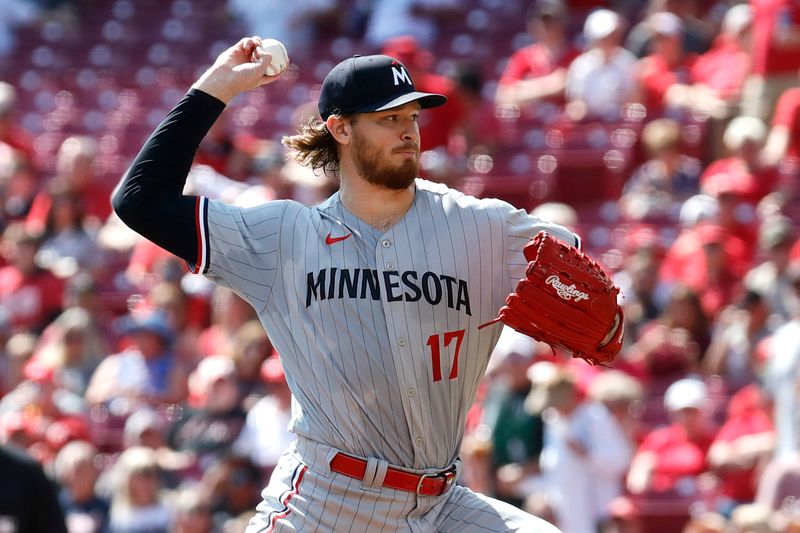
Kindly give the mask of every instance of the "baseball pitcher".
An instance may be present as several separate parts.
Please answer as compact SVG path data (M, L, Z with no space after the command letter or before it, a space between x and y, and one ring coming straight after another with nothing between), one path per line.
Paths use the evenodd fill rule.
M493 320L501 309L499 319L555 344L570 347L569 340L551 339L527 323L529 296L517 282L552 289L556 300L595 306L605 288L586 283L577 288L568 276L546 283L526 273L547 235L574 254L579 238L565 228L540 221L502 201L475 198L419 178L419 115L424 109L446 103L444 96L417 92L405 66L389 56L352 56L334 67L323 82L319 103L320 120L305 124L283 141L299 162L338 177L341 189L322 204L310 207L286 199L242 209L202 197L181 195L197 146L227 104L236 94L273 82L280 76L264 74L272 59L257 37L244 39L221 54L149 138L112 197L115 210L131 228L187 261L194 271L236 291L255 308L281 359L293 397L292 429L298 440L280 459L247 532L300 531L468 532L501 531L554 532L555 527L514 507L473 492L457 483L461 467L458 456L466 416L502 326ZM615 344L622 329L612 327L612 316L594 348ZM591 339L591 331L579 335L584 344ZM531 239L542 231L535 251Z

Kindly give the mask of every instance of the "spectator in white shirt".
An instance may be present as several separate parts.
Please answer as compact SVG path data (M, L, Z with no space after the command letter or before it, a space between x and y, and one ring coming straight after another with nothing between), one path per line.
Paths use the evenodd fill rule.
M587 116L613 120L619 119L620 107L637 99L638 89L635 74L636 58L621 46L624 23L620 15L607 9L599 9L590 14L585 23L583 33L589 49L574 60L568 69L566 91L568 103L567 112L572 119L579 120Z
M596 380L600 380L586 399L582 398L575 379L566 368L545 373L545 379L534 382L534 388L528 398L528 407L535 412L541 412L545 423L545 443L540 458L549 503L552 507L558 527L565 533L582 533L594 531L609 518L608 505L622 493L623 478L632 458L634 449L630 431L630 420L621 414L634 399L642 396L641 386L634 380L617 372L599 376ZM543 373L532 370L533 377Z

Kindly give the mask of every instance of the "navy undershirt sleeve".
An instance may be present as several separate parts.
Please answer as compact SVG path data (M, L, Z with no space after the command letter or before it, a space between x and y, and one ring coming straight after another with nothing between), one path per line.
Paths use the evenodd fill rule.
M166 117L148 139L112 195L112 206L119 217L133 230L167 250L194 265L197 261L197 245L198 239L196 216L197 197L182 195L183 188L199 144L225 108L225 103L197 89L191 89Z

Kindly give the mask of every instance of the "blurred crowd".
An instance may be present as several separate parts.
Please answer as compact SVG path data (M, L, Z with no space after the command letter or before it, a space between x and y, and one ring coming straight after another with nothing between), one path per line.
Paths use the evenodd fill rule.
M447 94L448 105L422 113L422 176L480 195L495 195L578 232L621 287L627 340L613 368L594 367L509 330L503 332L470 415L461 456L465 467L461 483L550 519L566 533L771 533L800 531L800 144L800 3L793 0L708 1L684 0L540 0L529 2L430 0L233 0L209 4L208 20L239 33L276 37L285 42L294 63L284 80L265 90L289 93L303 80L312 82L284 114L254 116L259 105L277 109L267 98L234 102L202 143L185 190L246 206L283 197L313 205L336 190L336 181L289 162L268 122L276 117L292 125L316 115L314 87L330 66L318 51L332 43L339 54L385 52L405 63L419 90ZM251 308L235 294L191 273L182 261L127 230L111 212L109 193L141 144L114 142L85 128L62 92L52 105L26 97L31 78L0 67L0 443L0 473L8 450L23 450L47 476L54 495L48 517L63 514L69 532L242 532L283 449L290 443L291 398L279 359ZM123 23L134 2L0 0L0 63L18 53L26 31L79 27L87 15L104 7ZM494 26L496 50L488 56L471 39ZM190 0L174 0L169 13L203 18ZM112 114L135 130L147 113ZM3 499L9 488L0 478L0 527L9 509ZM29 120L29 105L41 111L42 125ZM111 152L122 158L123 169L108 164ZM54 129L63 134L49 159Z

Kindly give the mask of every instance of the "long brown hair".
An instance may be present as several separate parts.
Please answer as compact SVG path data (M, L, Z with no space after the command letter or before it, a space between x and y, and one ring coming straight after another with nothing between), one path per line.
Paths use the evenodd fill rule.
M290 149L292 157L301 165L310 166L313 170L322 169L326 175L333 175L338 172L340 162L337 142L328 129L326 123L312 116L307 122L299 124L297 134L283 137L282 144Z

